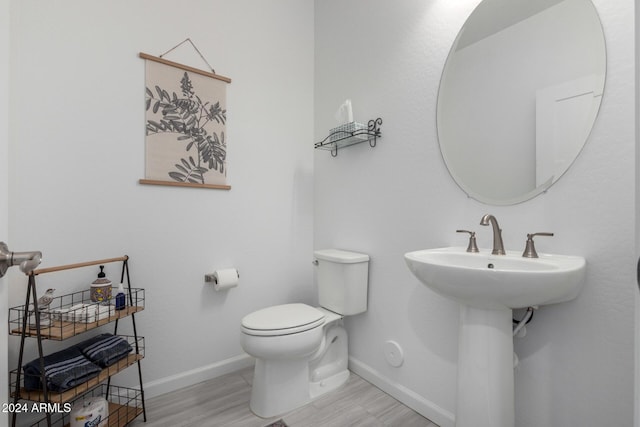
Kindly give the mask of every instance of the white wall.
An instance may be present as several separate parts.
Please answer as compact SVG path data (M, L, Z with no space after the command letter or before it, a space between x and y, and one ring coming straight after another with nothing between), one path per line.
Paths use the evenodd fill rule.
M640 403L637 398L640 394L640 309L640 292L636 292L635 297L636 302L635 319L635 377L635 395L634 427L640 427ZM636 98L636 111L640 111L640 12L640 8L635 7L635 45L636 51L635 64L635 76L636 88L635 92ZM636 225L635 229L636 243L636 258L640 263L640 196L639 192L640 188L636 184ZM640 151L638 148L640 144L640 121L636 119L636 182L640 182ZM640 277L636 276L637 285L640 287Z
M8 187L8 157L7 152L8 148L9 126L9 57L9 0L0 0L0 59L0 97L0 226L0 241L6 241L8 232L8 199L7 195ZM7 374L8 370L6 351L0 351L0 403L8 402ZM0 278L0 319L6 319L8 308L8 293L7 282L6 278ZM7 348L7 328L0 328L0 348ZM0 426L8 425L8 415L0 412Z
M514 343L521 361L516 373L516 423L519 427L597 425L631 426L633 414L634 258L635 157L634 134L634 32L633 1L594 1L603 22L608 54L606 87L601 111L587 145L568 173L545 194L520 205L501 207L488 206L467 198L451 179L439 153L435 122L436 98L440 75L449 49L462 24L479 0L453 2L409 0L399 3L380 0L325 0L316 2L315 131L317 141L334 125L333 112L345 98L352 98L356 120L383 117L382 138L375 149L363 144L342 150L335 159L325 152L315 153L315 247L334 246L365 252L371 255L369 312L347 320L354 367L444 426L454 425L458 306L430 292L410 275L401 255L414 249L466 244L465 237L454 232L459 228L476 229L481 248L491 246L491 230L477 224L484 213L494 213L500 221L507 249L523 250L527 232L552 231L555 237L538 241L538 251L583 255L588 261L588 278L582 294L574 302L540 308L525 338ZM405 365L392 369L385 361L382 348L387 339L394 339L405 348Z
M91 2L76 0L49 2L22 0L12 2L10 188L10 239L15 250L42 250L44 267L129 254L133 286L146 288L146 310L137 317L138 328L147 341L143 372L148 396L249 363L238 343L241 316L266 305L313 298L312 244L313 90L313 2L296 0L194 0L182 3L164 0ZM144 178L144 61L137 57L140 51L157 56L190 37L217 72L234 80L228 87L228 179L232 191L206 190L138 185L138 179ZM95 266L72 276L41 275L39 290L52 285L60 295L88 287L98 270ZM204 274L230 266L240 269L240 287L218 294L204 280ZM189 46L165 57L206 69L206 65ZM21 304L24 297L24 277L11 281L11 304ZM114 281L119 277L119 265L108 265L107 274ZM12 358L19 341L11 337Z

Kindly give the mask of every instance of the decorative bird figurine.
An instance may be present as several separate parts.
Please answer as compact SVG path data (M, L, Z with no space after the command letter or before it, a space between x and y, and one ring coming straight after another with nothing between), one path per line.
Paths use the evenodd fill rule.
M52 288L49 288L45 293L45 294L40 297L37 302L38 306L38 309L41 310L47 309L53 300L53 294L56 290Z
M38 309L39 321L41 327L46 327L50 326L51 322L50 317L48 312L42 312L48 309L53 300L53 294L56 289L50 288L37 300ZM37 326L35 317L34 313L29 316L29 327L34 330Z

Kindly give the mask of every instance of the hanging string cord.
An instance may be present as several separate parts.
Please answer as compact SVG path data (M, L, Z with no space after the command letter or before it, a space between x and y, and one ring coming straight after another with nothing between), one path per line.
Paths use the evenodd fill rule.
M216 74L214 69L213 68L204 57L197 47L195 45L191 40L192 39L188 38L183 41L166 52L158 56L161 58L168 53L174 50L183 44L187 42L189 42L202 59L204 61L214 74Z

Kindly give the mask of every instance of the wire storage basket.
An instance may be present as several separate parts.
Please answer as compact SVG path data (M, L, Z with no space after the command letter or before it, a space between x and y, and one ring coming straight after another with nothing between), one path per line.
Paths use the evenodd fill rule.
M19 398L35 402L42 402L47 401L59 407L72 401L88 391L100 386L105 381L115 374L124 370L144 358L145 350L144 337L125 335L111 335L119 344L103 351L98 351L91 354L83 351L91 362L95 362L96 369L86 370L80 374L78 370L70 370L78 381L74 382L70 380L62 382L53 378L50 384L48 374L44 374L48 390L47 399L45 399L42 389L41 374L35 359L30 363L25 363L26 368L17 369L10 371L10 377L11 397L15 397L15 390L18 390ZM72 346L59 352L59 354L73 354L76 346ZM96 343L104 348L107 344ZM58 386L65 384L64 389ZM49 372L46 366L44 372Z
M107 398L108 406L108 416L100 421L97 425L101 427L122 427L127 425L143 412L142 397L142 392L137 389L103 384L70 403L57 407L62 410L56 414L55 421L52 422L52 427L64 427L72 425L72 412L76 407L81 407L92 398L101 397ZM47 420L43 419L31 425L31 427L44 427L48 425Z
M56 340L60 341L109 323L143 310L145 303L145 290L141 288L131 288L131 294L126 294L126 304L124 309L116 310L115 305L106 304L98 304L90 300L90 290L80 291L56 297L55 296L46 310L39 310L40 322L40 334L43 339ZM28 313L23 306L9 308L9 334L14 335L22 335L23 325L26 324L25 335L35 337L38 331L35 326L35 314L30 306Z
M353 138L355 143L357 141L362 142L366 141L370 138L367 133L367 125L357 122L350 122L331 129L329 135L329 142L333 142L347 138Z
M371 147L375 147L377 142L377 138L381 136L380 127L382 123L382 118L369 121L367 125L357 122L350 122L331 129L329 135L321 141L314 144L314 148L331 151L331 156L336 157L339 148L346 147L364 142L368 142Z

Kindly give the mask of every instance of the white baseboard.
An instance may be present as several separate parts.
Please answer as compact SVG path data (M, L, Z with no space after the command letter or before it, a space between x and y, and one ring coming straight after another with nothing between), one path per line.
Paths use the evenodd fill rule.
M455 415L432 402L415 392L383 376L377 371L360 361L352 357L349 357L349 369L353 372L372 384L430 420L442 427L455 427Z
M144 386L145 398L150 398L164 394L182 388L246 368L254 365L254 358L246 354L243 354L208 365L145 383Z

